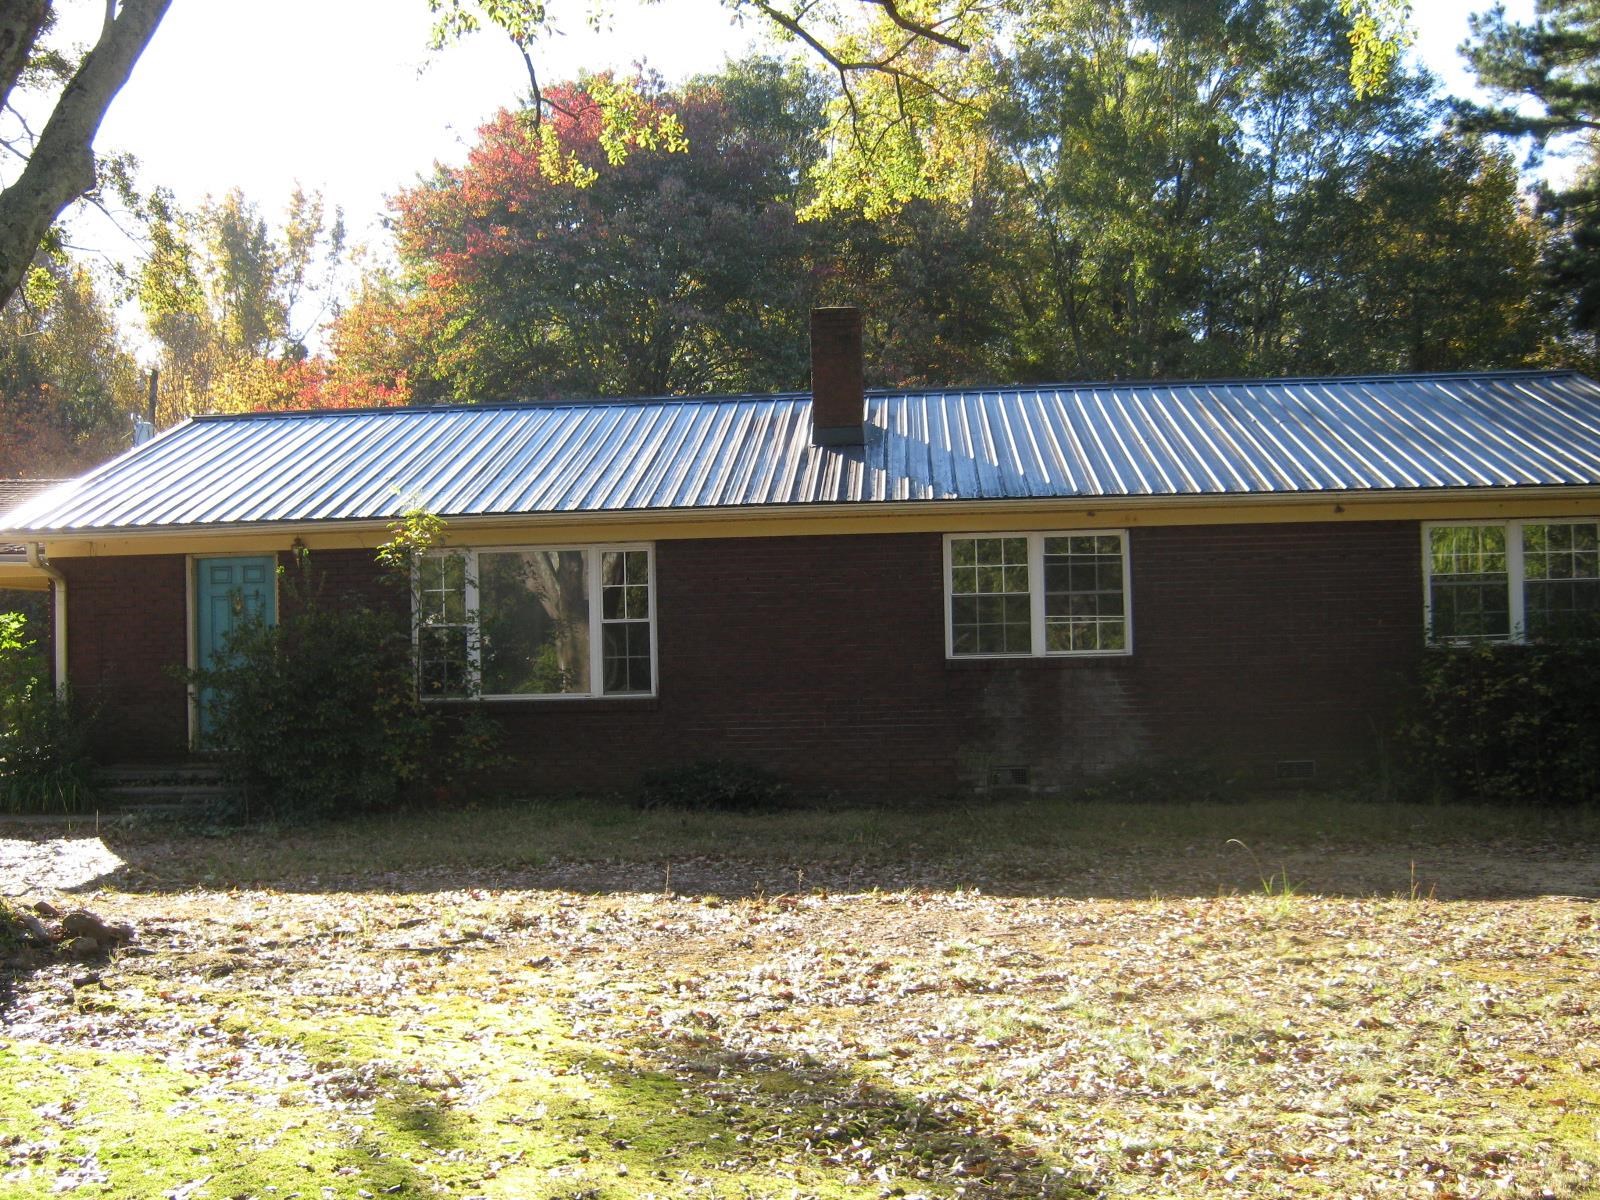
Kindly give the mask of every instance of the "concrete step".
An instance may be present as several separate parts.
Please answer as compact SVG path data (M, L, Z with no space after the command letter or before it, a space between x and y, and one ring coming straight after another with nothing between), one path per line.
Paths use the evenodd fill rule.
M213 762L192 760L163 763L129 763L109 764L95 770L94 783L97 796L105 809L143 814L196 812L215 802L231 797L237 791L225 779L220 765Z
M100 788L102 794L111 794L130 799L176 795L192 797L212 797L232 794L235 790L232 786L221 783L203 783L193 784L174 783L170 784L135 785L119 784Z
M185 760L165 763L116 763L99 766L95 770L95 777L110 782L138 783L145 782L189 782L220 779L224 772L220 763L204 760Z

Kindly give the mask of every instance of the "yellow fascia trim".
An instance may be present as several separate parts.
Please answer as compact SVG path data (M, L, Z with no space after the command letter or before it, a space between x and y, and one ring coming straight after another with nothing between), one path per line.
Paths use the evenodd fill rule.
M660 511L447 518L447 540L469 545L564 544L718 538L903 533L938 533L1041 528L1123 528L1205 525L1581 516L1600 514L1600 486L1536 490L1455 489L1398 496L1383 493L1121 498L1041 500L875 502ZM232 525L206 529L134 531L109 535L45 539L46 552L53 558L157 554L263 553L287 549L296 538L309 550L377 547L391 537L389 521Z
M49 576L24 562L7 560L0 562L0 589L48 592L50 584Z

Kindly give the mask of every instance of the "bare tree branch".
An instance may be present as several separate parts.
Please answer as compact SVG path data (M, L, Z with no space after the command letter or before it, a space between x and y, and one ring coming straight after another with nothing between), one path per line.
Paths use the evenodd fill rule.
M923 88L932 96L952 104L962 103L961 99L936 85L919 73L895 65L923 35L915 32L897 47L876 58L864 59L846 59L841 57L811 32L796 18L775 8L766 0L749 0L750 4L808 46L843 78L847 75L876 73Z
M532 92L533 105L532 103L534 125L536 129L541 125L542 119L543 98L535 66L525 43L518 41L517 46L526 67Z
M37 135L24 114L8 103L2 103L0 108L7 112L15 119L22 130L30 146L36 143Z
M882 8L887 16L895 25L919 38L930 40L947 47L964 53L970 51L970 45L940 31L936 26L920 23L905 17L898 9L896 0L863 0L863 2Z

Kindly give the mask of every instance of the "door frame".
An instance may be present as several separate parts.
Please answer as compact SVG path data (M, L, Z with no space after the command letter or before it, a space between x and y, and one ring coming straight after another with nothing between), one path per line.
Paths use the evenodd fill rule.
M281 551L275 549L268 551L242 551L218 553L190 554L185 556L186 663L189 672L198 668L198 564L203 561L228 558L272 559L274 565L273 578L273 596L274 622L278 619L281 606L281 575L279 571ZM193 685L186 685L187 726L187 744L191 753L200 753L199 692Z

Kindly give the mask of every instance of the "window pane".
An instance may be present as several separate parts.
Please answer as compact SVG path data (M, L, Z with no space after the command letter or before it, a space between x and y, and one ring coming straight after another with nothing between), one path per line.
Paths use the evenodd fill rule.
M1509 600L1505 579L1501 577L1485 582L1480 576L1434 576L1430 585L1433 636L1442 639L1506 640L1510 634Z
M473 690L470 651L471 630L466 608L466 556L458 551L425 555L418 563L418 646L417 650L419 691L422 695L438 697L468 695Z
M1535 524L1523 526L1524 572L1524 595L1526 636L1535 639L1600 636L1600 567L1594 547L1600 532L1600 522Z
M1505 550L1505 527L1497 525L1484 526L1454 526L1436 527L1429 532L1432 555L1432 575L1465 575L1502 574L1506 571Z
M493 695L589 693L589 662L590 631L586 555L580 549L479 554L479 581L482 687L485 694Z
M975 594L1027 593L1028 585L1026 539L963 539L952 543L951 590L953 594Z
M651 652L652 633L649 619L649 556L647 551L606 551L602 555L602 689L605 694L646 693L652 691Z
M1025 620L1020 623L1008 621L1003 627L1003 648L1006 653L1028 654L1032 651L1031 622Z
M951 543L950 605L953 655L974 654L1026 654L1032 652L1027 538L954 539Z
M1506 527L1498 525L1437 527L1429 531L1431 636L1444 640L1504 640L1510 638L1509 587L1506 559Z
M1125 596L1122 563L1122 534L1082 535L1045 539L1045 603L1047 652L1080 653L1126 650Z
M608 694L650 691L652 684L650 666L650 633L648 623L617 623L605 625L603 637L604 691Z
M422 695L436 697L463 696L470 692L470 667L468 653L468 630L464 627L433 626L424 624L419 630L418 647L419 690Z
M418 564L419 601L422 619L430 624L459 624L465 621L465 556L458 553L445 553L424 556Z

